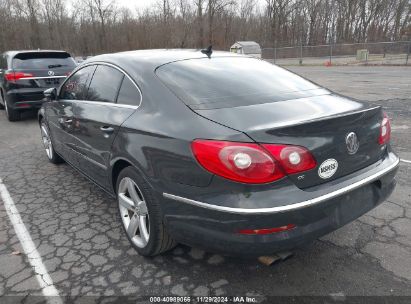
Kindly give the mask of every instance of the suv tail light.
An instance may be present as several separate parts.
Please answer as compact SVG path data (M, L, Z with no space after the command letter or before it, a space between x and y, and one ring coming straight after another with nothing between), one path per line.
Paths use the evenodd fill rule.
M195 140L192 144L192 151L197 160L204 168L212 173L238 182L255 184L268 183L279 179L289 174L305 171L315 167L316 163L313 157L305 148L296 146L267 144L261 145L254 143L244 143L223 141L207 140Z
M18 80L20 79L27 78L35 76L34 75L30 73L18 72L6 72L4 76L7 81L14 83Z
M379 140L379 144L382 145L387 143L390 141L391 131L391 124L389 119L386 113L383 113L383 119L381 123Z

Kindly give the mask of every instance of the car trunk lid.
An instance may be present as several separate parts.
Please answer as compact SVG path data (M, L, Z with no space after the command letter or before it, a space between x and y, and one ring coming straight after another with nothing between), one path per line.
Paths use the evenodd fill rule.
M196 113L218 123L245 133L258 143L281 144L299 145L308 148L317 161L317 167L305 172L288 176L301 188L306 188L320 184L354 172L380 160L384 151L378 142L382 113L381 108L336 95L324 95L305 98L239 107L212 109L193 109ZM346 137L352 132L356 134L359 144L358 151L350 154L347 147ZM320 166L334 169L335 161L338 166L332 176L326 177L319 173Z

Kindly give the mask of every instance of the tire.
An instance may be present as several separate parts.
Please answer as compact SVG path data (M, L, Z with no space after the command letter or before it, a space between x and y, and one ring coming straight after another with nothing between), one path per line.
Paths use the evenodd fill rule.
M4 109L4 105L3 104L5 103L3 95L3 92L0 88L0 98L2 103L0 103L0 110L3 110Z
M132 246L140 255L149 257L158 255L171 249L177 245L169 234L166 226L164 223L159 203L155 197L151 188L148 184L139 174L137 170L130 166L122 170L117 179L116 189L117 191L117 201L120 219L126 235Z
M49 129L44 119L41 119L40 124L40 128L43 145L46 151L46 154L50 162L54 164L62 163L63 159L56 153L53 147L52 140L51 138Z
M12 109L8 107L7 101L8 100L4 99L5 110L6 114L7 117L10 122L19 121L21 118L21 113L19 111Z

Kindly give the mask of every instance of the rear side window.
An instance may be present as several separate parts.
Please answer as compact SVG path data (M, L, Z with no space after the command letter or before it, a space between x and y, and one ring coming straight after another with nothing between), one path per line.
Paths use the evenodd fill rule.
M91 77L96 67L97 66L88 66L81 69L74 73L64 84L61 89L60 94L60 99L77 100L83 100L87 97L88 84Z
M163 65L157 69L156 73L163 83L188 105L195 109L204 109L242 106L286 100L329 93L314 84L295 74L262 60L245 57L214 57L210 58L183 60Z
M12 65L13 69L42 69L65 68L70 68L72 69L77 66L74 60L68 53L64 52L30 52L26 53L22 53L15 55L12 61Z
M122 83L117 100L117 103L120 104L130 105L137 106L140 104L141 95L135 84L127 77L125 76Z
M124 75L116 69L108 66L103 65L99 65L96 70L93 77L89 88L87 100L105 102L115 102L120 86L122 80Z

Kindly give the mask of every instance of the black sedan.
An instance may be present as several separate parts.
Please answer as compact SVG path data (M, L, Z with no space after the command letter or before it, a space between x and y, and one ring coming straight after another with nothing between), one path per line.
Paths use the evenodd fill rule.
M97 56L77 68L58 90L50 89L45 92L48 99L39 112L39 120L43 142L49 159L53 164L64 160L117 199L121 222L132 245L141 255L153 256L172 248L178 242L216 252L247 256L257 256L294 248L334 230L359 217L385 200L393 192L399 159L390 148L390 122L380 107L337 95L286 70L261 60L224 52L185 50L145 50Z

